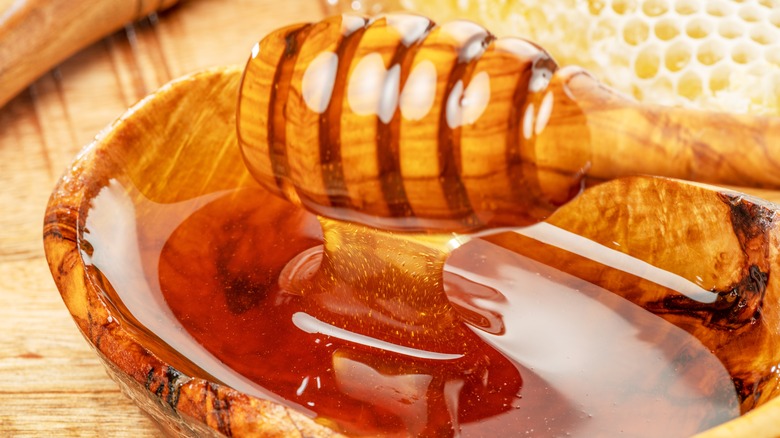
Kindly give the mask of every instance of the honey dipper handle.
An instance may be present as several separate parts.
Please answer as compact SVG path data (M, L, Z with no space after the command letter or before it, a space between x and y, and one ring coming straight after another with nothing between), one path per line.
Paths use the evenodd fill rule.
M139 19L157 10L162 10L175 4L178 0L102 0L98 1L76 0L29 0L0 2L0 107L6 103L35 79L77 51L119 28L126 23Z
M590 142L590 165L588 176L596 180L604 180L627 175L644 174L663 176L707 183L762 188L780 189L780 117L745 115L641 104L599 84L588 74L580 71L569 75L567 82L567 93L578 106L584 117Z

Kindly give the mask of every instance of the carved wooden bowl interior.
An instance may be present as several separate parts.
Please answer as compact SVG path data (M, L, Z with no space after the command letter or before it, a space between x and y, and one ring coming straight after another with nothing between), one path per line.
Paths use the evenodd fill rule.
M136 311L151 302L163 302L159 291L142 280L168 268L157 264L163 244L157 237L173 233L181 219L210 203L229 202L246 191L262 195L263 190L245 170L235 135L236 96L241 73L237 67L203 72L175 81L139 103L99 136L76 160L54 191L45 218L44 240L49 266L67 307L82 332L124 392L168 432L190 435L337 436L336 432L315 419L266 397L238 374L218 370L220 366L213 358L179 354L180 349L196 349L164 305L151 315L141 316ZM722 363L735 383L743 416L704 432L701 436L775 436L780 430L776 419L780 413L777 366L780 361L780 302L778 235L775 205L728 191L662 178L632 177L595 186L557 212L545 224L586 238L611 249L610 254L621 254L687 280L714 294L709 303L694 301L635 273L575 251L548 246L526 235L510 232L483 237L486 241L551 266L624 297L696 336ZM251 210L274 200L269 199L245 207L245 214L263 214ZM230 230L229 219L212 224L215 230ZM197 238L181 250L199 251ZM286 214L304 214L289 207Z

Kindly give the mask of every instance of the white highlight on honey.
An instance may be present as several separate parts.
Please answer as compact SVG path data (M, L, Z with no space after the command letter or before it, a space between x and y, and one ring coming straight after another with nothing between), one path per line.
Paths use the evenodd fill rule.
M473 58L477 53L471 46L476 40L477 44L489 34L484 27L478 25L471 21L463 20L455 20L441 23L440 32L445 33L455 41L462 49L465 56L461 61L466 61Z
M364 27L366 23L362 17L356 15L346 14L342 14L341 27L342 25L342 35L347 36L351 35L355 31Z
M349 77L349 81L347 85L347 100L350 108L355 114L362 115L374 115L378 112L385 82L387 78L387 72L382 56L378 53L374 52L365 56L358 61Z
M349 81L347 85L347 100L350 110L358 115L368 116L377 115L383 123L390 123L398 104L400 81L400 65L394 64L389 70L385 68L384 60L378 51L365 56L358 61L349 77Z
M305 376L301 384L296 391L296 396L301 396L305 390L308 385L309 380L309 376Z
M455 85L447 99L446 110L446 120L449 127L453 129L465 125L469 125L476 122L486 109L490 100L490 78L488 72L482 71L473 77L468 86L463 91L463 81L459 80Z
M400 96L400 109L403 117L409 120L420 120L428 114L432 107L435 99L437 79L437 71L435 65L429 60L422 60L412 70L409 75Z
M674 273L661 269L646 262L619 251L607 247L576 234L547 223L540 223L522 229L517 232L533 239L587 258L599 263L638 277L646 279L677 292L695 301L702 303L712 303L716 301L718 295Z
M533 103L530 103L527 107L523 114L522 126L522 130L524 139L529 140L533 137L534 123L534 113L535 109Z
M488 33L484 27L478 25L471 21L460 20L441 23L440 32L446 34L453 40L460 49L458 56L458 62L467 62L478 57L484 52L485 48L483 42L488 35Z
M462 358L464 354L456 353L442 353L417 349L387 342L331 325L303 312L296 312L292 317L292 322L301 330L307 333L316 333L358 344L410 357L431 360L456 360Z
M313 111L318 113L322 113L328 108L332 93L338 66L338 57L335 53L327 51L323 51L314 58L306 69L302 78L301 89L302 96L307 106Z
M401 36L401 40L402 44L408 47L413 43L421 38L426 32L430 23L430 22L427 18L420 16L415 16L407 14L388 14L385 16L387 25L397 30Z
M383 123L390 123L398 105L400 82L400 64L394 64L387 72L381 92L379 107L377 114L380 119Z
M406 430L410 436L420 436L423 432L422 428L426 423L425 419L428 414L427 396L433 377L429 375L412 373L404 374L386 374L358 360L351 359L344 351L334 353L332 362L334 375L339 390L349 396L375 406L392 406L392 411L406 424ZM363 382L372 382L371 390L367 391ZM457 414L457 404L454 410Z
M536 120L534 131L535 134L538 135L542 132L547 125L549 121L553 109L554 97L552 92L548 91L545 95L540 105Z

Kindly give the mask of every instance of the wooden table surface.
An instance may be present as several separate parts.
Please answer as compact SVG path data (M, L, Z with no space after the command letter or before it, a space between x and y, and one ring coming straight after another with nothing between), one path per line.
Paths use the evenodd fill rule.
M0 436L159 436L152 422L121 394L73 323L58 293L47 266L42 248L42 222L47 200L58 178L77 153L101 130L133 103L175 77L214 65L244 64L254 43L272 29L289 23L322 19L327 11L327 0L187 0L168 11L135 24L88 47L43 76L0 110L0 301Z

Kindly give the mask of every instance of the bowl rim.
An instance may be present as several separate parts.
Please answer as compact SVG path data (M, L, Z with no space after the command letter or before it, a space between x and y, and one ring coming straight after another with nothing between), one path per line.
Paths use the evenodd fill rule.
M238 435L289 436L296 433L307 436L341 436L336 432L318 423L313 419L289 407L247 395L225 385L186 375L164 361L112 316L111 304L105 302L99 288L89 274L82 253L81 240L90 200L102 185L94 179L101 157L121 139L122 130L131 123L135 114L152 110L160 101L185 92L194 81L235 82L236 96L242 68L235 66L225 66L195 72L172 81L138 102L98 134L92 142L82 149L57 183L49 199L44 218L43 234L44 250L51 273L64 302L80 331L103 363L109 376L117 382L124 392L163 428L187 435Z
M90 177L94 175L100 158L112 146L135 115L153 109L162 99L185 91L193 81L236 81L236 97L238 93L238 81L243 69L236 65L203 70L175 79L141 100L103 130L81 151L56 184L46 208L43 230L44 251L53 278L64 302L80 331L103 363L109 375L136 404L164 428L189 435L238 435L287 436L291 433L317 437L322 436L334 437L342 435L292 408L244 394L230 387L200 378L187 376L162 360L112 316L110 306L102 297L99 286L92 281L82 256L81 239L90 200L96 188ZM697 438L746 437L770 437L779 434L776 417L780 411L780 396L730 421L698 434Z

